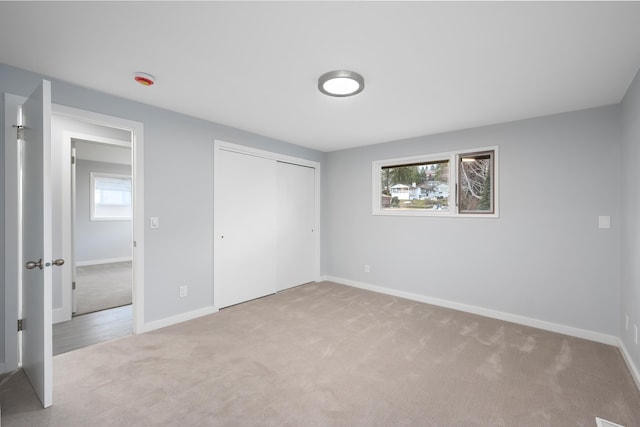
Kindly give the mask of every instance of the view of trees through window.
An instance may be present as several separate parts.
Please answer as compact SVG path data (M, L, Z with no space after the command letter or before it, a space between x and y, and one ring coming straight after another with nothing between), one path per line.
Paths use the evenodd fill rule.
M442 161L427 162L381 167L381 209L417 209L448 210L449 204L449 161L441 160Z
M484 153L475 153L467 155L459 155L459 174L459 211L462 213L493 213L493 187L492 183L493 167L493 151Z

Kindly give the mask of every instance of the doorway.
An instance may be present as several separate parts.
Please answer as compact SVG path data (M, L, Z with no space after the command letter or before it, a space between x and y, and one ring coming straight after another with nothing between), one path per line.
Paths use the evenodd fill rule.
M72 208L72 240L75 272L72 272L73 316L81 315L132 304L132 198L131 151L130 146L71 138L72 150L75 154L72 158L71 188Z
M35 360L37 371L33 371L32 383L45 408L51 404L52 328L53 315L71 317L71 286L60 286L53 296L51 268L45 268L55 264L55 271L65 271L66 277L70 279L71 275L68 263L61 263L71 250L70 223L62 220L62 214L53 211L50 201L59 201L65 209L70 210L70 192L54 193L50 185L56 176L63 176L59 169L69 166L70 151L62 148L62 138L53 138L60 133L53 132L51 113L89 125L102 125L129 132L131 136L131 144L133 187L133 298L132 310L133 314L132 330L133 334L144 330L144 205L143 123L59 105L51 104L50 83L44 79L28 100L37 98L41 108L40 112L29 116L33 126L21 127L23 114L19 110L28 98L4 93L5 150L5 287L4 310L5 321L4 342L4 364L0 364L3 372L9 372L24 367L26 372L28 360ZM42 143L43 165L32 169L25 176L47 176L42 180L45 203L40 210L44 218L46 240L50 244L44 244L44 251L24 256L21 230L32 227L23 227L22 206L22 142L21 131L24 127L32 134L39 131ZM23 286L24 271L39 266L47 286ZM25 288L39 291L44 304L37 305L23 292ZM42 254L45 261L24 263L34 255L36 260ZM24 344L36 340L36 348ZM61 310L62 302L67 303L68 310ZM51 259L54 250L57 260ZM59 215L53 224L54 215ZM27 299L35 304L26 304ZM38 113L42 119L38 123ZM24 322L28 328L22 329ZM38 192L25 192L31 195Z
M59 145L63 154L62 167L53 171L54 193L58 189L60 203L53 203L54 222L68 225L61 228L60 238L54 238L67 258L67 269L54 277L53 354L58 354L131 334L133 317L133 237L132 216L134 203L132 169L132 131L61 116L52 116L52 146Z

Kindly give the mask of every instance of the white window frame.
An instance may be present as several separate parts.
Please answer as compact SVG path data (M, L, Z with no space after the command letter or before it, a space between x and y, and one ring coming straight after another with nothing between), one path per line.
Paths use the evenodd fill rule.
M391 216L447 217L464 218L499 218L499 151L498 146L491 146L465 149L447 152L397 158L372 161L372 215ZM381 204L382 191L381 184L382 179L381 172L384 167L397 165L434 162L449 161L449 210L444 211L417 209L382 209ZM459 158L463 155L468 155L493 151L493 213L459 213L457 204L458 194Z
M96 216L95 207L95 181L96 177L123 178L131 180L133 176L129 175L116 174L97 172L90 172L90 217L91 221L132 221L132 217L131 213L128 217L108 216ZM132 198L133 196L133 187L131 190Z

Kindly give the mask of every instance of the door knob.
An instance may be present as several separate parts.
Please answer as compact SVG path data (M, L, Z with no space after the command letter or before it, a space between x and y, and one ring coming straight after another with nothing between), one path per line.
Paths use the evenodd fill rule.
M65 262L64 259L61 258L54 261L52 261L52 264L56 266L60 266L64 265Z
M43 269L42 260L40 258L38 262L32 261L27 262L24 266L28 269L33 269L37 267L40 269Z

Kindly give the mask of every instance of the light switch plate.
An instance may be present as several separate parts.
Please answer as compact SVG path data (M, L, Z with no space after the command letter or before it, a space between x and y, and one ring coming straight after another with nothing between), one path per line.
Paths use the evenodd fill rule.
M611 217L609 216L599 216L598 219L598 225L600 229L607 229L611 228Z
M157 217L150 217L150 228L155 229L159 228L159 218Z

